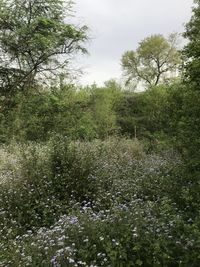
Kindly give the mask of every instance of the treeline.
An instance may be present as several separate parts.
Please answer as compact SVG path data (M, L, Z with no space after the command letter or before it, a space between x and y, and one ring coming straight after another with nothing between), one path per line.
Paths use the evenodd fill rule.
M200 127L200 97L199 93L200 45L199 17L200 2L196 1L193 10L193 15L186 27L184 35L188 40L188 44L180 51L177 46L178 34L171 34L167 39L159 34L148 37L141 41L135 51L126 51L122 56L121 62L128 87L142 86L146 89L141 92L125 90L113 80L106 82L102 88L93 85L82 88L64 81L70 76L71 58L79 53L86 53L85 44L88 38L88 30L86 26L79 27L72 23L67 23L72 7L71 1L67 1L66 5L61 1L42 0L41 2L12 0L8 2L4 1L0 3L2 11L0 18L0 43L1 47L0 86L0 143L8 143L12 140L23 141L48 141L55 133L73 140L83 140L104 139L113 135L133 137L143 141L149 149L162 145L172 146L179 150L188 162L191 170L200 171L200 139L199 135ZM56 85L51 85L52 79Z
M74 85L64 85L58 88L52 87L47 90L39 92L34 92L24 95L20 93L16 95L13 101L13 108L5 109L1 114L1 128L0 137L1 142L8 142L14 139L20 141L46 141L55 134L66 136L70 139L91 140L99 138L103 139L114 135L132 137L152 142L164 142L178 131L176 123L176 115L180 110L180 82L169 86L165 85L153 86L147 90L142 92L137 92L122 89L120 85L112 79L104 84L106 85L100 88L95 85L80 88Z
M88 38L88 31L86 26L79 27L72 23L67 23L72 7L71 1L67 1L66 6L62 0L58 2L45 0L39 2L14 0L9 2L1 1L0 30L1 59L0 76L0 143L8 143L14 139L18 141L46 141L54 134L66 135L69 139L84 140L103 139L114 135L134 137L147 142L148 147L165 144L174 146L189 158L195 156L195 162L199 157L200 148L199 133L199 113L199 60L199 14L200 4L197 0L191 20L187 25L184 36L190 41L180 52L178 48L178 34L171 34L167 39L159 34L148 37L141 41L135 51L126 51L122 56L121 62L129 89L136 85L143 86L144 92L135 92L131 90L125 90L113 80L106 82L102 88L93 85L82 88L64 81L70 76L71 58L79 53L86 53L85 44ZM53 79L55 85L51 85Z

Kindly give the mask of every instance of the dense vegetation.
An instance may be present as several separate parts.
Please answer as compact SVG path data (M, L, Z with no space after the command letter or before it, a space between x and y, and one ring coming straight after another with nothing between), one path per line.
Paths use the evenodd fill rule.
M122 62L129 85L123 86L114 80L107 81L101 88L94 84L84 87L68 81L71 56L80 52L85 53L84 43L87 39L87 27L74 25L66 20L70 14L72 5L71 1L28 0L24 1L15 0L5 1L1 0L0 29L0 198L0 267L49 267L82 266L97 267L101 266L122 267L134 266L155 267L200 267L199 251L200 247L200 120L200 1L196 0L192 18L186 26L184 35L188 40L188 44L179 52L176 46L176 34L166 39L161 34L148 37L140 43L137 50L125 52L122 58ZM133 90L136 81L142 82L146 89L141 92ZM61 54L66 57L64 61L59 58Z

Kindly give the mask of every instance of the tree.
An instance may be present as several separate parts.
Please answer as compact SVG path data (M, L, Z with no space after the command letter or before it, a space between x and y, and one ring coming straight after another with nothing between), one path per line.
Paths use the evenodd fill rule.
M183 51L184 56L188 59L185 66L186 74L186 76L189 80L189 82L193 82L197 84L198 85L200 85L200 1L198 0L193 1L197 4L193 9L193 15L189 23L187 23L186 28L184 35L188 40L189 38L189 42L185 47Z
M168 86L158 85L160 86L153 86L147 90L140 92L130 92L124 91L121 97L116 106L117 120L121 133L132 137L137 136L137 138L147 140L153 143L159 138L163 138L166 130L168 130L168 125L165 119L165 107L167 103L168 97Z
M200 79L200 0L195 0L196 5L193 9L193 14L191 19L186 26L186 30L184 36L188 38L189 42L188 43L183 50L184 56L186 56L185 72L184 89L182 89L183 100L181 119L181 124L179 128L179 135L181 140L185 155L190 165L194 170L199 172L198 175L200 174L200 134L199 136L200 130Z
M112 80L106 82L104 87L100 88L96 87L98 88L92 90L91 99L91 112L94 122L95 122L98 135L99 138L105 138L117 132L116 119L116 115L114 109L115 104L120 95L120 89L118 84Z
M164 38L162 35L158 34L146 38L140 42L138 48L134 51L128 51L123 54L121 61L124 72L128 82L133 81L131 80L141 81L149 85L156 85L158 84L170 75L172 76L175 75L180 63L180 55L177 49L177 34L171 34L168 39Z
M73 55L79 52L85 53L86 49L82 45L87 39L87 26L80 27L68 22L71 13L72 1L56 0L0 0L0 87L0 94L6 97L13 94L14 91L25 90L33 86L35 81L42 78L49 73L55 73L61 69L66 69Z

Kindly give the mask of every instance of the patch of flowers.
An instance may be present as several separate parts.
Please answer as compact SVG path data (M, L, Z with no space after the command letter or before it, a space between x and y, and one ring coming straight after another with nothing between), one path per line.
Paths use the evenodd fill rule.
M181 184L183 164L177 154L170 150L160 155L145 155L138 143L128 140L120 140L96 141L89 143L69 142L64 138L51 141L45 145L27 144L18 154L16 163L19 168L13 169L12 180L8 179L1 187L0 208L0 232L2 236L0 246L0 267L51 266L55 267L80 266L98 267L103 266L146 266L198 266L200 260L198 256L200 237L198 218L189 214L180 200L184 200L185 185Z

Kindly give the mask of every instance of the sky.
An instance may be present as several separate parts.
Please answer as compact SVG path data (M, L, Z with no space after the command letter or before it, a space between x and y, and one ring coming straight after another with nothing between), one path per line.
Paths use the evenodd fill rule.
M86 24L90 29L89 34L90 40L87 46L89 53L89 55L83 57L77 62L83 71L83 75L80 80L80 83L84 85L95 83L100 86L106 81L112 78L119 80L122 75L120 60L123 53L128 50L135 50L139 42L148 36L155 34L162 34L167 37L171 32L178 32L180 33L184 31L184 24L189 21L191 14L191 8L193 4L193 0L109 0L75 0L74 10L76 11L76 18L79 24Z

